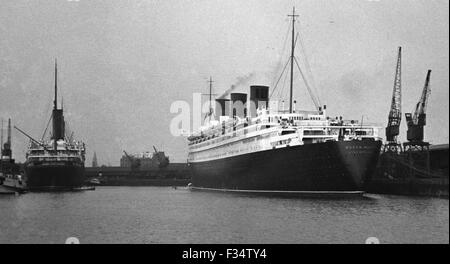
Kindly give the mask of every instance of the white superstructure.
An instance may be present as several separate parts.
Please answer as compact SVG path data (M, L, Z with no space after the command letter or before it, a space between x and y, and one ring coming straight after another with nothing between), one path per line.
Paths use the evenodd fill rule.
M219 117L220 121L212 120L204 126L200 128L198 132L189 137L189 149L188 162L198 162L224 158L260 151L306 144L313 144L328 141L349 140L360 139L380 139L378 133L379 127L371 125L363 125L354 120L331 119L327 117L325 110L315 111L294 111L293 113L279 112L272 112L267 109L259 109L255 118L248 117L244 118L223 116Z

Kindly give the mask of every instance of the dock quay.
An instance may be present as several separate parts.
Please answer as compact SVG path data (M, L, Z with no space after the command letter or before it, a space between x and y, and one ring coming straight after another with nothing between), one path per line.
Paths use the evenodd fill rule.
M420 196L425 196L449 198L449 144L440 144L438 145L430 145L427 149L419 151L415 150L410 156L406 153L398 153L386 152L381 154L377 168L372 178L366 183L366 191L369 193Z
M191 174L187 163L170 163L167 167L161 168L136 168L113 166L91 167L87 167L85 170L85 175L87 180L95 178L99 180L101 186L187 186L191 178Z
M391 194L413 196L425 196L445 198L449 198L449 182L448 178L438 179L377 179L373 181L370 185L368 189L368 193L385 194Z

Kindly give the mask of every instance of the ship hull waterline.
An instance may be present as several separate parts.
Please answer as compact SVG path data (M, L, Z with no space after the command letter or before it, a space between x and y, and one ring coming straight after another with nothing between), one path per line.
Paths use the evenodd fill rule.
M240 155L232 157L201 162L190 162L189 165L192 171L192 183L189 187L193 190L214 191L220 191L269 195L296 196L316 196L320 197L339 196L361 196L364 192L364 183L370 178L374 171L377 163L381 146L381 141L369 140L353 140L349 141L333 141L280 148Z
M27 186L28 191L57 191L74 190L83 186L85 178L85 169L83 164L75 164L63 163L61 164L42 165L26 164L25 171Z

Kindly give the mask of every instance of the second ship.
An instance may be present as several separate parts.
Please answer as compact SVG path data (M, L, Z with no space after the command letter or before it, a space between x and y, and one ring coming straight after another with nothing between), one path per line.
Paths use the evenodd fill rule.
M58 108L57 93L57 65L55 60L55 75L54 98L52 114L52 131L50 141L36 140L18 128L14 127L31 140L26 155L26 161L24 165L26 185L29 190L41 190L45 191L62 190L71 190L82 187L85 179L85 144L81 142L73 140L72 136L67 137L65 131L65 122L63 112L63 108Z

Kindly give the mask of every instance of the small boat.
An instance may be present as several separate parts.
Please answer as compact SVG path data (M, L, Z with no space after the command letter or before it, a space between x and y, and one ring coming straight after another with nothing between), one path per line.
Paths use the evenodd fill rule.
M11 143L11 119L8 120L7 136L7 140L3 145L3 121L2 124L1 138L2 144L1 143L0 169L0 177L3 184L3 189L2 193L6 193L25 192L27 188L26 186L26 182L21 171L20 165L16 163L12 156Z
M93 186L97 186L101 184L100 180L96 178L92 178L88 180L87 183L88 184Z
M89 191L97 189L94 187L96 186L80 186L82 187L77 187L70 190L72 191Z
M27 191L26 183L25 182L21 174L5 174L4 177L3 185L2 186L6 188L15 192L23 193Z

